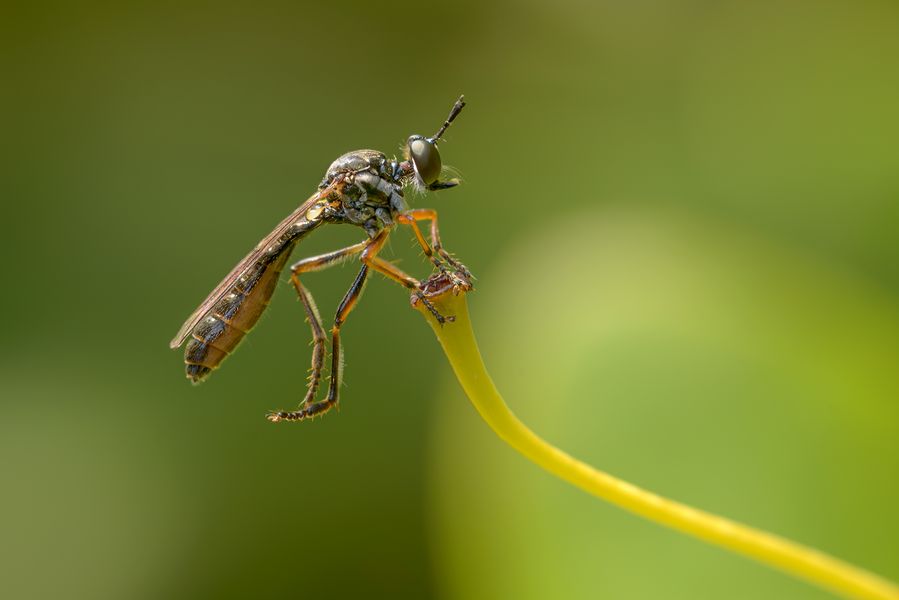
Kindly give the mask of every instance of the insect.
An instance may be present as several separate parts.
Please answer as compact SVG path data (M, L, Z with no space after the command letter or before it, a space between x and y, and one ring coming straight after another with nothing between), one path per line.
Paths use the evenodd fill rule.
M402 193L409 186L432 191L454 187L460 182L456 179L441 180L442 164L437 145L445 132L466 105L462 95L455 103L443 124L433 136L411 135L404 146L404 160L389 159L381 152L365 149L343 154L330 165L317 191L273 230L224 278L186 321L170 343L172 350L186 343L184 359L187 378L196 383L203 381L229 355L258 320L267 306L292 251L304 237L324 223L345 223L362 227L367 238L348 247L298 261L290 266L290 280L304 309L313 337L311 369L305 396L297 410L271 412L266 416L271 422L300 421L322 414L337 405L343 365L339 331L359 299L370 271L375 271L411 290L441 324L453 318L439 313L427 300L420 282L378 255L396 224L409 226L428 259L457 288L470 289L471 272L443 248L440 238L436 211L429 209L409 209ZM331 332L331 365L327 394L324 399L316 400L326 358L326 336L316 304L301 279L303 274L327 268L355 256L359 257L362 267L338 307ZM430 221L430 243L423 237L418 221Z

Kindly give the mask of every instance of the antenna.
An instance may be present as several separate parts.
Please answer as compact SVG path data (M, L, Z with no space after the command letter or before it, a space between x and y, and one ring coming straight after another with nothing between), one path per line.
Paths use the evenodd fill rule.
M464 95L461 95L452 108L449 115L442 126L438 131L438 132L431 137L427 139L428 142L435 145L440 139L443 134L462 110L465 106Z

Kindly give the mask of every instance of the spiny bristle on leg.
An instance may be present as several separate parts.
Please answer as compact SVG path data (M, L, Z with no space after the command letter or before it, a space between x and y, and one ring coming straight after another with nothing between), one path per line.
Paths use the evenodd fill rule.
M311 420L328 412L333 407L338 406L338 402L331 402L327 400L313 403L305 406L296 411L275 411L271 412L266 415L267 420L274 423L283 422L294 422L307 420Z

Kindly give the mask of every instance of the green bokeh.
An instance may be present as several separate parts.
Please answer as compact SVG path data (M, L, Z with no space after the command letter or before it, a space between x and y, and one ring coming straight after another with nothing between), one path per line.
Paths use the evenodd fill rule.
M357 147L396 151L409 133L431 133L460 91L470 102L442 149L445 161L460 170L466 185L412 203L439 209L445 241L480 277L471 306L491 364L516 410L551 440L617 474L682 499L798 538L899 578L896 357L899 352L899 8L892 2L464 2L404 4L7 3L0 11L0 197L7 290L0 300L0 487L0 596L12 598L449 597L473 588L518 595L529 581L535 590L630 597L770 597L813 597L816 592L603 506L550 479L494 442L449 382L436 342L395 285L374 280L345 328L347 366L341 413L295 427L274 427L261 418L268 409L293 406L302 394L310 337L289 287L282 285L260 326L210 382L191 388L167 342L198 301L262 235L311 193L332 158ZM354 275L347 267L309 279L326 320ZM352 228L328 228L301 245L298 258L359 240ZM389 248L405 269L422 276L428 271L406 231L398 233ZM482 492L496 514L448 514ZM536 348L551 352L556 371L536 361ZM460 534L479 551L459 558ZM448 486L460 464L467 480ZM529 388L552 394L543 404Z
M586 212L577 225L557 220L507 249L484 279L514 295L514 303L499 295L476 304L473 318L495 381L521 418L550 441L578 457L651 490L808 543L896 578L899 574L894 540L899 539L899 517L894 509L899 492L899 383L891 366L899 362L899 313L882 291L844 271L736 228L661 211L653 214L627 209ZM819 598L825 594L746 560L624 514L552 478L512 452L483 425L452 380L434 417L432 495L436 505L434 553L441 580L456 598ZM551 255L520 261L535 243L569 257L563 266ZM547 273L557 286L521 285L536 273ZM584 239L591 239L594 253L580 253Z

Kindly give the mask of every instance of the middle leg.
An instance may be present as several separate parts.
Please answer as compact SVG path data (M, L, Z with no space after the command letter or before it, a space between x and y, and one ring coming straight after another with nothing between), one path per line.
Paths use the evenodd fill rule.
M309 390L299 410L271 412L267 417L272 422L304 420L326 412L338 404L343 365L342 352L340 344L340 328L356 304L363 290L370 268L375 270L412 290L441 324L455 319L441 315L422 292L420 282L377 255L387 240L389 229L384 229L369 240L331 253L303 260L292 266L292 281L303 304L313 332L314 345ZM310 294L299 280L299 273L323 269L360 252L363 265L351 287L340 303L332 330L332 361L328 395L323 401L313 402L314 396L321 377L324 355L325 338L320 316Z
M421 288L421 282L407 274L391 263L377 256L387 239L388 230L382 230L365 249L360 257L363 262L379 273L411 290L441 325L447 321L455 321L453 316L444 317L433 305L425 295Z

